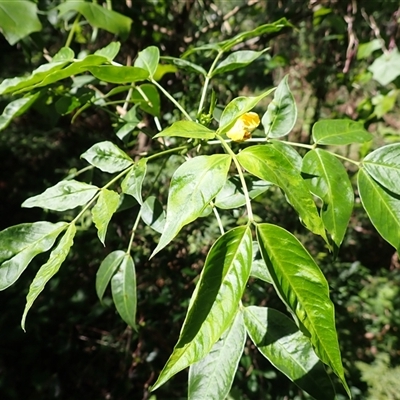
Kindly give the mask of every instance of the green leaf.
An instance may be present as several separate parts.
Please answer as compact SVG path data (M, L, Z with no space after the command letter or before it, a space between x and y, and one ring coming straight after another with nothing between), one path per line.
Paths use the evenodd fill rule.
M260 249L269 271L274 286L279 296L293 314L303 332L308 336L318 357L334 371L341 381L350 397L350 392L345 380L336 330L335 326L334 307L329 297L329 288L326 279L313 259L296 237L282 228L271 224L258 224L257 229L257 237Z
M312 134L314 142L321 145L346 145L354 143L364 143L373 140L373 135L366 131L361 123L343 119L343 120L338 119L336 120L321 120L315 123L312 129Z
M34 94L20 98L9 103L5 108L0 116L0 131L5 129L14 118L21 115L27 111L34 103L37 99L41 93L36 93Z
M118 193L114 191L106 189L101 189L96 205L91 209L93 221L98 231L98 236L103 245L105 245L105 239L108 226L112 216L118 208L119 204L120 197Z
M48 250L52 247L59 234L65 229L68 223L60 222L55 224L48 222L35 222L33 223L25 223L10 227L0 232L0 290L4 290L17 281L20 276L35 256Z
M375 59L373 63L369 66L368 70L372 72L373 76L373 79L383 86L385 86L396 79L400 74L400 52L396 47L387 54L383 54L379 57Z
M35 207L40 207L46 209L57 211L63 211L72 209L85 204L92 199L99 189L95 186L73 180L65 180L58 183L54 186L47 189L42 194L29 198L23 202L22 207L30 208Z
M267 51L270 49L268 48L261 51L242 50L232 53L225 59L219 63L213 72L212 77L216 76L216 75L225 73L237 69L246 67L248 65L258 58Z
M268 90L256 97L249 97L241 96L234 99L226 106L221 115L219 123L220 123L217 133L222 134L228 131L234 124L239 117L254 108L259 102L262 99L274 91L276 89L272 89Z
M382 147L374 151L366 156L363 161L363 166L368 173L372 177L383 186L389 190L397 194L400 194L400 143L395 143L397 144L387 145Z
M393 246L396 250L400 252L400 196L387 190L374 180L364 168L361 168L358 173L358 189L362 204L368 215L372 223L383 238Z
M138 161L140 162L135 163L133 167L129 172L124 179L121 184L121 188L123 192L132 196L136 199L139 204L143 204L142 195L142 185L145 178L146 173L147 169L147 158L143 158Z
M215 132L196 122L192 121L177 121L167 128L155 135L155 138L168 136L173 137L181 137L198 139L207 140L215 138Z
M149 77L152 78L156 72L160 57L159 50L156 46L149 46L139 53L137 58L133 66L141 68L145 70L149 73Z
M245 205L246 201L241 182L238 176L231 176L225 183L225 184L221 190L217 195L214 202L215 206L222 209L233 209L238 208ZM271 187L271 183L259 180L255 180L253 177L249 176L245 178L247 187L250 198L253 199L265 192Z
M267 110L262 119L262 123L267 137L275 138L284 136L289 134L295 125L297 117L297 109L295 100L290 90L288 83L288 75L286 75L279 84L274 94L274 98L268 106Z
M232 324L223 335L219 341L215 343L208 355L200 361L190 366L189 372L188 395L188 400L218 400L225 399L228 395L233 382L240 358L243 352L246 338L246 330L244 325L242 313L238 311Z
M110 62L115 58L119 51L121 46L119 42L112 42L105 46L105 47L98 50L93 54L104 57Z
M244 291L250 273L252 257L252 242L251 231L248 226L241 226L228 231L215 242L208 255L198 283L191 300L188 312L183 325L179 339L172 354L163 369L152 390L157 389L179 371L199 361L209 353L214 345L232 323L238 310L240 300Z
M153 77L154 80L156 81L160 81L166 73L174 73L178 72L178 68L176 66L168 64L158 64L156 71Z
M295 165L285 152L282 152L282 147L266 144L267 145L252 146L245 149L237 155L240 163L247 171L261 179L274 183L282 189L285 193L289 202L298 213L300 218L307 228L313 232L320 235L326 240L325 230L315 204L306 184L300 174Z
M86 2L82 0L73 0L60 4L57 8L59 11L59 17L66 15L68 19L71 17L70 11L76 11L83 15L86 20L88 21L91 26L99 28L120 36L123 40L127 40L131 27L132 19L117 12L113 11L94 3Z
M247 331L253 342L261 353L279 370L298 386L316 399L335 400L335 392L331 381L323 365L318 358L315 353L308 338L304 335L290 319L283 314L273 309L269 308L252 306L244 308L244 319Z
M106 82L118 84L128 83L132 83L145 80L147 79L149 75L147 71L141 68L136 67L124 66L116 66L105 65L101 66L93 66L86 69L99 80Z
M66 258L73 244L73 240L76 232L76 228L74 224L70 224L68 228L58 244L51 253L47 262L41 266L30 286L26 299L26 303L21 322L22 329L25 331L25 322L27 314L36 299L43 290L47 282L55 275Z
M251 276L255 278L259 279L265 282L272 284L272 280L270 276L264 260L256 259L258 260L253 260L251 272Z
M30 1L19 0L21 1L0 1L0 30L3 34L10 45L13 45L26 36L27 36L33 32L42 31L42 26L37 15L37 5Z
M183 69L189 72L192 72L199 73L205 77L207 74L206 70L202 67L198 65L188 61L184 59L167 56L161 56L161 60L163 60L173 64L175 66L181 69Z
M377 118L382 118L386 114L393 110L396 104L397 99L400 92L397 88L396 90L392 90L386 94L379 93L374 96L371 100L371 102L374 106L374 113Z
M150 114L150 115L160 117L160 97L158 92L156 88L153 84L142 84L132 92L131 101L139 105L142 110ZM146 96L147 100L142 96L142 92Z
M159 233L163 232L165 224L165 212L162 205L155 196L149 196L142 205L141 210L141 217L144 223Z
M98 297L100 301L102 301L105 291L112 277L117 270L120 265L126 254L126 253L120 250L116 250L107 255L105 259L102 262L96 274L96 292Z
M357 52L357 60L359 60L367 58L375 51L381 49L382 47L381 41L378 39L374 39L371 41L366 43L362 43L358 45Z
M323 201L323 206L321 212L322 220L327 230L331 235L334 242L339 247L343 240L352 211L354 204L354 195L352 186L346 171L341 162L332 154L320 149L316 149L308 152L303 159L303 167L302 172L310 178L305 180L309 187L311 192Z
M135 265L132 258L129 254L125 254L117 271L111 279L111 287L113 300L117 310L122 319L130 326L134 329L136 329L136 312L137 306L136 283Z
M123 151L113 143L108 141L106 141L97 143L80 156L84 159L89 163L104 172L113 173L121 171L127 168L133 164L133 160Z
M168 199L166 224L158 244L152 255L153 256L167 245L178 234L182 227L200 217L211 201L223 187L231 162L230 155L220 154L208 156L198 156L188 160L179 167L175 172L171 181Z

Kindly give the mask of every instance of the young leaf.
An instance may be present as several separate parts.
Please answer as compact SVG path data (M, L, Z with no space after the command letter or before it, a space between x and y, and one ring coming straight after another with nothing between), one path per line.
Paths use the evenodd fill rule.
M136 310L137 306L136 285L136 281L135 266L132 257L128 254L125 255L121 262L117 271L111 279L111 287L113 300L117 310L122 319L130 326L134 329L136 329Z
M121 46L119 42L112 42L106 46L105 47L98 50L93 54L104 57L110 62L115 58L119 51Z
M350 392L345 380L336 330L335 326L334 307L329 297L329 288L326 279L313 259L297 238L283 228L270 224L257 224L257 238L261 252L269 271L275 289L282 300L293 314L303 332L310 336L310 340L317 355L324 363L331 367L340 380L350 397Z
M262 118L262 124L263 124L266 136L272 138L281 137L289 134L296 122L297 118L297 110L296 103L288 85L288 74L282 80L276 89L273 99L269 105L266 112Z
M19 1L4 1L0 2L0 30L3 34L11 46L18 42L21 39L33 32L42 31L42 26L37 14L37 5L30 1L21 0Z
M242 115L249 111L257 105L259 101L274 91L276 89L272 89L268 90L256 97L249 97L241 96L234 99L226 106L221 115L219 123L220 124L217 133L220 134L226 133L235 123L238 118Z
M270 49L268 48L261 51L242 50L231 53L228 57L218 64L212 74L213 77L219 74L221 74L241 68L245 67L251 63L267 51Z
M30 286L26 299L26 303L21 322L22 329L25 331L25 322L27 314L36 299L43 290L47 282L55 275L66 258L73 244L73 240L76 232L76 228L74 224L70 224L64 235L60 240L58 244L51 253L47 262L41 266Z
M240 358L243 352L246 338L246 330L244 325L242 313L238 311L232 324L224 333L220 340L214 344L209 354L200 361L190 366L189 371L188 400L218 400L225 399L228 395L233 382Z
M102 301L105 291L112 277L117 270L126 254L126 253L120 250L116 250L107 255L107 256L102 262L96 274L96 292L98 297L100 301Z
M98 79L105 82L113 83L117 84L132 83L145 80L149 77L148 71L141 68L135 67L123 66L103 65L101 66L93 66L86 68L90 73Z
M118 208L119 204L120 197L118 193L114 191L106 189L101 189L97 202L91 211L92 215L93 221L98 231L98 236L103 245L105 245L105 239L108 225L110 221L112 216Z
M160 57L159 50L156 46L149 46L139 53L137 58L133 66L141 68L145 70L149 73L149 78L153 78L158 66Z
M33 223L26 223L10 227L0 232L0 290L4 290L13 284L20 276L34 257L39 254L48 250L52 247L58 236L66 227L68 223L60 222L55 224L48 222L37 222Z
M344 237L354 204L354 192L346 171L341 162L333 155L321 149L316 149L308 152L303 159L303 167L302 172L310 178L305 180L309 187L311 192L323 201L323 206L321 212L322 220L327 230L331 235L334 242L339 247Z
M198 283L190 303L188 312L183 325L179 339L172 354L163 369L152 390L157 389L174 375L185 368L199 361L207 355L217 341L232 323L238 310L239 304L250 273L252 257L252 242L251 231L248 226L241 226L228 231L215 242L208 255Z
M400 194L400 143L395 143L397 144L387 145L382 147L374 151L366 156L363 161L363 167L376 181L389 190L397 194Z
M207 140L215 138L215 132L196 122L192 121L177 121L167 128L155 135L154 138L169 136L172 137L182 137L198 139Z
M383 187L373 179L365 169L361 168L358 173L358 189L362 204L374 226L383 238L393 246L396 250L400 252L400 196Z
M97 143L80 156L87 161L87 162L105 172L112 173L118 172L123 170L127 168L133 164L133 160L124 152L118 147L111 142L107 141Z
M176 170L171 181L168 199L166 223L159 242L152 255L153 256L167 245L178 234L182 227L198 218L224 185L231 162L230 156L223 154L217 154L209 156L198 156L187 161Z
M30 198L26 200L22 203L22 207L30 208L35 207L40 207L46 209L57 211L63 211L72 209L85 204L92 199L99 189L98 187L74 180L65 180L58 183L54 186L47 189L41 194Z
M298 213L300 218L307 228L313 232L320 235L327 241L325 231L323 224L311 195L304 181L296 167L292 161L291 157L282 151L282 147L266 144L267 145L252 146L245 149L237 155L240 163L247 171L261 179L272 182L281 188L285 193L289 202Z
M315 123L312 129L312 135L315 143L321 145L346 145L354 143L364 143L372 140L374 136L365 130L362 123L349 120L337 120L331 119L333 120L321 120Z
M142 185L146 174L147 168L147 158L143 158L138 161L140 162L135 163L132 169L128 173L124 179L121 184L121 188L123 192L132 196L136 199L139 204L143 204L142 195Z
M142 205L141 210L141 217L144 223L159 233L163 232L165 224L165 212L161 203L157 199L157 198L153 196L149 196Z
M66 15L67 17L71 16L70 11L76 11L83 15L86 20L88 21L91 26L99 28L120 36L124 41L128 37L132 23L132 19L126 16L112 10L110 10L95 3L87 2L80 0L76 0L74 1L69 1L61 4L57 7L59 11L59 17Z
M283 314L273 309L269 308L251 306L245 308L243 313L245 325L248 333L251 339L258 349L272 364L298 386L316 399L335 400L335 392L331 381L323 365L314 352L309 340L297 327L294 322Z

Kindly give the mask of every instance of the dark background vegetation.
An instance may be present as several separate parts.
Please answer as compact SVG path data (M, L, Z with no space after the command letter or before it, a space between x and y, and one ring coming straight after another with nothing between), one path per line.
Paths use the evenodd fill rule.
M102 306L95 295L94 280L99 264L111 250L124 248L138 209L134 207L117 214L110 224L106 248L102 247L90 222L82 225L68 259L37 300L27 320L27 334L20 329L20 320L29 284L44 259L39 256L14 285L0 295L0 398L5 400L86 399L180 399L186 396L186 373L182 372L154 394L148 393L176 342L194 284L193 280L201 268L207 250L218 233L217 224L211 219L203 219L184 229L173 243L155 258L148 262L150 250L154 248L158 236L143 225L134 243L138 285L138 332L133 331L117 316L109 293ZM118 61L124 63L150 44L159 46L163 55L178 56L192 45L222 40L247 29L285 17L292 21L298 30L286 31L274 37L263 37L246 45L254 50L270 46L270 52L245 69L225 75L213 83L222 105L240 94L250 95L275 84L287 73L299 110L299 121L290 138L308 143L312 124L320 118L350 118L363 121L376 138L373 145L398 141L400 133L400 103L379 118L374 113L373 97L400 88L399 78L386 88L373 81L360 79L380 51L363 60L356 60L356 50L348 45L351 37L363 44L377 37L377 27L386 45L400 42L398 2L387 0L358 2L354 0L320 1L314 0L234 1L150 1L113 1L113 8L133 19L131 34L123 44ZM394 379L400 359L399 329L400 325L400 263L394 249L380 238L357 202L345 241L336 260L326 253L322 242L304 231L280 192L271 191L269 197L258 199L254 211L260 218L289 228L297 234L318 261L330 284L347 378L356 399L400 399L400 383ZM112 119L101 109L90 108L72 124L70 116L59 117L52 106L37 105L0 134L0 228L40 219L57 220L59 216L36 209L21 209L22 201L56 183L71 171L86 166L79 156L93 144L104 139L118 143ZM231 399L297 399L308 398L248 345L241 361L231 394ZM43 47L53 54L65 43L68 33L62 24L51 26L44 13L40 17L45 29L11 47L0 34L0 78L22 75L40 65ZM197 104L201 82L196 77L181 72L164 77L163 83L184 105ZM250 282L244 301L249 304L268 305L283 310L272 289L266 284L255 280ZM90 26L84 26L71 45L75 52L100 48L115 38L102 30L92 42ZM163 197L175 164L170 160L157 190ZM171 105L162 100L165 123L175 117ZM38 1L39 10L51 9L57 1ZM228 214L224 217L227 225L235 223L237 216ZM355 148L350 150L355 158L366 149ZM0 110L7 104L8 98L0 98ZM101 176L91 176L91 180L102 180ZM155 129L149 121L148 129Z

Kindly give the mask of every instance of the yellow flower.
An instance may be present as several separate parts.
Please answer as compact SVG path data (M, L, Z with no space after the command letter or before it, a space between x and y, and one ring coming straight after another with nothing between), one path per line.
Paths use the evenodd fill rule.
M247 112L239 117L231 129L226 133L227 137L237 142L241 142L246 140L250 138L253 131L257 128L260 123L260 120L258 114L251 112Z

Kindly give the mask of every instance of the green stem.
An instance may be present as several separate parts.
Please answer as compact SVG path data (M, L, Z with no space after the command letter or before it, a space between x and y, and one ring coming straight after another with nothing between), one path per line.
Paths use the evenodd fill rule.
M330 151L327 151L331 154L337 157L338 158L342 159L356 165L357 166L358 166L362 163L348 158L344 156L338 154Z
M127 255L130 254L130 253L135 235L139 222L140 221L142 208L140 208L134 224L132 228L132 230L129 242L126 253Z
M174 148L166 150L149 156L147 158L148 161L155 159L159 157L162 157L167 154L172 153L179 151L187 150L188 148L189 147L185 145Z
M310 150L315 149L315 145L310 145L301 143L285 141L282 143L285 143L295 147L298 147L310 149Z
M177 100L164 89L158 82L153 79L150 79L151 83L153 83L159 90L163 92L163 93L184 115L187 119L191 121L193 120L183 107L179 104Z
M238 172L242 187L245 198L247 211L248 213L248 218L250 222L254 221L253 213L252 212L251 201L248 190L247 185L245 181L242 169L239 162L238 161L236 155L225 141L220 135L216 135L217 139L219 139L222 145L227 152L232 158Z
M223 225L218 211L213 202L210 203L213 209L214 214L217 220L217 222L222 236L225 233Z
M136 88L137 90L150 107L153 107L153 105L140 86L137 86ZM159 132L163 130L162 129L160 121L157 116L154 116L154 121Z
M78 13L74 21L70 31L68 35L67 40L65 44L65 47L70 47L70 46L72 42L73 37L78 24L81 16L82 15Z

